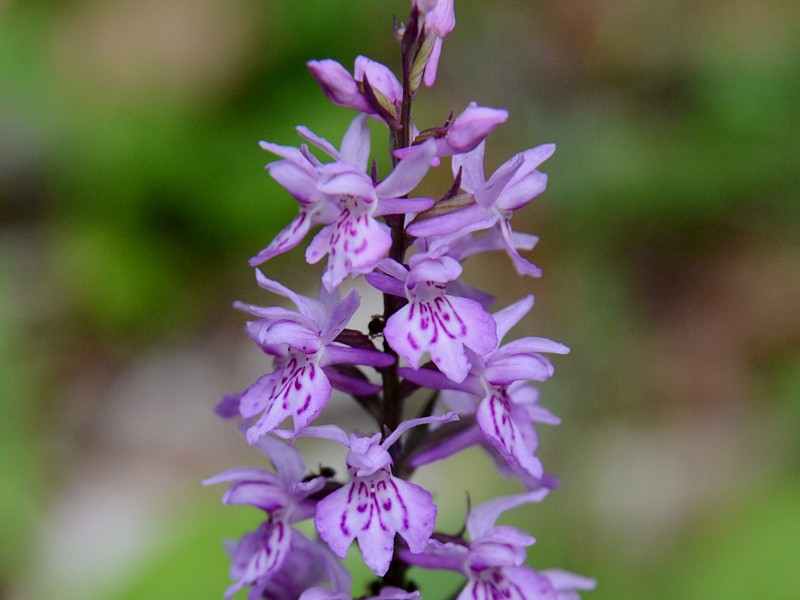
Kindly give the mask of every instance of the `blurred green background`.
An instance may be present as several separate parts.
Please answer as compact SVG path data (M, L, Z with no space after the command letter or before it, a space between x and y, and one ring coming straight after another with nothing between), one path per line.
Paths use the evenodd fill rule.
M457 28L445 44L437 87L421 92L415 114L420 127L433 126L471 101L510 109L511 119L489 139L488 170L519 150L554 140L560 149L546 164L550 189L517 217L516 228L542 237L531 258L546 272L541 280L518 280L502 254L466 265L472 283L499 292L498 307L533 291L538 305L516 334L548 336L571 345L572 355L557 360L557 376L542 387L543 403L565 419L561 426L542 431L541 458L564 483L544 504L514 510L506 520L529 529L540 541L528 552L531 566L566 568L599 579L593 600L800 599L800 79L800 7L795 0L485 2L457 0ZM244 318L229 308L234 298L267 305L275 300L257 288L247 262L296 212L296 205L261 169L272 158L256 146L260 139L296 145L295 124L304 124L337 143L354 113L330 106L304 69L305 60L333 57L349 67L359 52L397 67L390 17L406 18L408 1L338 0L82 0L59 2L0 0L0 598L80 600L219 598L229 579L221 539L238 536L257 522L256 510L219 507L220 489L201 489L198 480L230 466L265 462L210 411L221 394L245 387L267 367L241 331ZM455 532L463 519L465 490L477 501L520 488L492 473L490 461L474 450L420 474L441 503L441 526ZM307 292L320 271L305 267L300 250L268 264L269 275ZM422 575L429 600L448 597L460 579ZM449 184L444 166L429 187L438 194ZM376 152L385 165L383 131L374 127ZM355 555L359 595L365 575ZM312 457L331 450L310 444Z

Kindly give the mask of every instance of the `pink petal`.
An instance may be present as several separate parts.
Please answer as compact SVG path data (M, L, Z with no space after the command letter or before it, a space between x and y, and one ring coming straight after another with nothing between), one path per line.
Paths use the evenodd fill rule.
M429 170L431 162L436 153L436 144L432 139L418 146L414 146L407 156L398 163L388 177L376 187L375 191L380 198L395 198L403 196L415 188Z
M523 432L513 418L505 400L494 393L484 399L477 412L477 421L480 428L488 440L504 457L512 466L517 467L535 478L541 478L543 474L542 464L534 454L535 449L528 448Z
M248 261L250 265L254 267L259 265L274 257L284 253L296 247L305 237L310 227L310 219L308 214L303 211L285 228L278 234L268 246Z
M380 261L387 255L392 243L390 230L388 226L366 214L354 215L345 210L335 225L333 225L328 235L329 256L327 269L322 279L327 290L331 291L340 285L347 277L371 272ZM312 248L308 246L307 259ZM325 228L317 236L321 235Z
M341 146L341 158L361 171L366 171L368 165L370 150L370 132L367 123L366 115L361 115L357 116L351 123L343 138Z
M394 74L389 68L382 64L363 56L358 56L355 61L354 70L354 76L356 80L363 81L365 74L371 86L385 96L391 101L398 104L402 101L403 94L403 90L402 86Z
M485 184L484 167L485 140L483 140L472 150L468 152L454 155L452 159L452 169L454 178L461 169L461 188L468 192L473 193Z
M530 310L533 307L534 299L533 295L528 295L522 299L497 312L493 316L497 325L497 331L498 339L502 340L511 328L517 324Z
M307 65L313 77L321 87L326 96L335 104L355 109L364 112L370 113L374 112L361 94L353 77L339 62L329 59L318 61L309 61Z
M331 386L323 370L313 363L305 363L298 357L294 357L280 372L280 379L276 381L268 399L266 410L256 424L248 429L246 436L250 445L274 430L289 416L293 417L295 434L305 427L318 416L330 400Z

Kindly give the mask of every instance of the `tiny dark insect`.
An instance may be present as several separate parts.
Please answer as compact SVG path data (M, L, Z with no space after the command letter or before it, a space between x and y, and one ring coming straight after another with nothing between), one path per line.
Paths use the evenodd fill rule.
M372 315L372 320L368 323L369 338L375 338L381 336L383 332L385 325L385 321L383 315Z

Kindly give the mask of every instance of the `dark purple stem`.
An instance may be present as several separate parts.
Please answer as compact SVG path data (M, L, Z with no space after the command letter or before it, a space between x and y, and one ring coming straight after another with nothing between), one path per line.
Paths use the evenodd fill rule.
M390 150L393 167L397 164L398 160L393 153L398 149L411 146L413 130L411 116L411 106L414 94L411 89L411 66L419 41L419 14L415 6L410 16L400 43L401 47L403 94L399 127L395 128L390 124ZM384 339L384 351L395 357L395 363L382 371L383 395L383 418L382 427L383 431L396 429L402 418L403 391L398 373L398 355ZM408 245L403 215L386 216L386 222L391 229L392 243L388 256L402 265L405 261L405 255ZM409 566L395 551L389 570L382 578L381 585L409 589L406 573ZM384 293L384 323L406 303L405 299ZM403 450L399 443L392 448L396 452Z

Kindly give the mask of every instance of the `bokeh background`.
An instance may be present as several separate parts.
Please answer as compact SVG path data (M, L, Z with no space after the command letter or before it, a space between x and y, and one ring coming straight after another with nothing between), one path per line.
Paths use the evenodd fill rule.
M490 170L518 150L555 140L559 151L546 164L550 189L516 218L516 228L542 236L531 258L545 270L542 280L519 280L502 254L466 265L470 280L497 293L499 307L533 291L538 304L517 335L546 335L572 346L572 355L556 360L557 376L542 387L543 403L563 418L562 426L542 431L541 457L564 484L543 504L516 509L505 521L529 528L540 540L529 552L529 564L542 568L561 566L599 579L593 600L800 599L800 40L800 8L795 0L562 0L555 2L457 0L457 28L445 45L437 88L421 92L415 114L421 127L436 125L471 101L510 109L511 119L491 137L486 159ZM406 17L407 1L313 0L0 0L0 598L80 600L219 598L229 579L221 539L238 536L258 522L255 509L219 506L220 489L203 489L198 481L226 467L266 462L211 412L222 393L243 389L267 367L241 331L245 317L230 309L234 299L269 305L246 263L294 215L297 206L262 170L270 157L256 146L259 138L296 145L295 124L303 124L338 143L353 113L329 105L304 69L306 59L332 57L349 66L359 52L397 67L390 17ZM480 452L469 452L447 465L422 472L421 480L435 488L444 528L456 532L464 516L466 490L475 501L520 488L496 475ZM300 250L268 264L270 275L309 292L319 271L304 264ZM430 600L448 598L460 579L420 576ZM386 165L383 132L375 126L375 153ZM428 185L439 194L448 183L446 167ZM366 576L354 555L358 595ZM307 447L332 462L330 447ZM338 415L353 419L343 399Z

